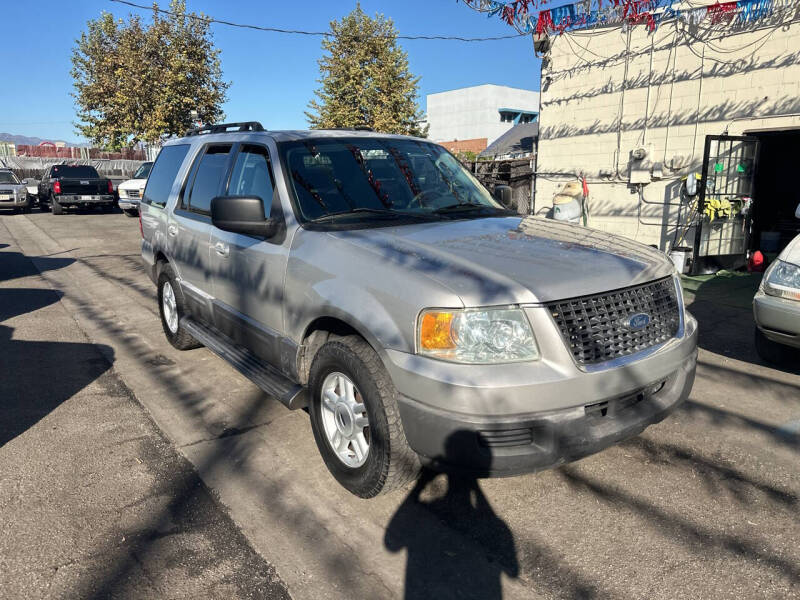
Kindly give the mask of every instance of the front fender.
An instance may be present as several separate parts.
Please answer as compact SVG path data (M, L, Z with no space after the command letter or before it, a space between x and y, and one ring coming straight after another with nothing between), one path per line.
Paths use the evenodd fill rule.
M387 348L409 353L414 352L417 317L422 309L430 307L446 307L461 308L463 304L458 296L420 271L383 260L381 256L324 232L300 230L295 235L287 264L285 284L284 321L286 334L300 345L307 327L319 317L333 317L346 323L357 331L381 354Z

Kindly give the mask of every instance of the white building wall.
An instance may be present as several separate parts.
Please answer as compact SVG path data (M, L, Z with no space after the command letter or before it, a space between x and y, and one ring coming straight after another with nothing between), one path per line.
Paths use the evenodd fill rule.
M487 84L427 95L427 120L429 127L428 137L434 141L446 141L487 138L489 145L515 124L500 121L499 108L508 108L534 112L539 112L539 92L508 87Z
M800 128L800 4L793 0L775 0L774 20L752 24L745 30L736 30L722 23L712 27L709 17L694 26L681 21L663 22L654 34L641 24L625 31L619 26L567 33L551 38L550 65L543 66L536 191L536 212L543 215L552 205L552 198L565 182L586 175L589 189L589 225L668 249L679 219L681 177L701 169L706 135L720 135L727 129L730 136L770 129ZM650 161L663 163L663 179L638 187L628 185L630 151L640 144L651 145Z

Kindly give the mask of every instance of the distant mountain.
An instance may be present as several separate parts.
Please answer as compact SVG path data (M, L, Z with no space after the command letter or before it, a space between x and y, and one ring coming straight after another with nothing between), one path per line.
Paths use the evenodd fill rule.
M54 143L60 142L64 142L67 147L89 147L90 145L86 143L80 143L68 142L61 140L44 139L36 137L31 137L22 135L18 135L2 132L0 132L0 141L11 142L15 144L27 145L31 145L35 146L44 141L50 141Z

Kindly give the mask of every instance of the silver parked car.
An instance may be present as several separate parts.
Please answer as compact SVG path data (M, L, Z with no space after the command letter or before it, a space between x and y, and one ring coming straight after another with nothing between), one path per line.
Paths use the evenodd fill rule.
M680 281L666 255L633 241L576 226L521 216L506 209L445 149L424 139L349 130L265 132L257 122L206 127L165 145L153 166L141 205L142 257L156 286L164 333L177 349L207 346L291 409L308 407L317 447L333 476L352 493L368 498L415 478L420 465L470 470L479 475L509 475L546 468L591 454L634 435L663 418L688 397L695 376L697 321L684 308Z
M760 287L753 300L753 309L756 326L755 342L757 351L762 358L770 362L781 362L785 355L785 346L800 348L800 234L789 243L764 273ZM795 215L800 219L800 204Z
M30 212L31 206L31 200L28 194L26 182L21 180L9 169L0 168L0 209L10 209L15 212L19 211L26 212Z

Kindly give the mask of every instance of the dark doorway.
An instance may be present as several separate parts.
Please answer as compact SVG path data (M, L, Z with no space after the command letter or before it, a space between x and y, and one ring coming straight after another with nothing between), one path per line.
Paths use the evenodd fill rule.
M795 218L795 211L800 203L800 184L797 180L798 169L800 165L800 130L787 130L749 133L760 140L760 149L757 169L755 175L755 200L753 210L753 234L751 238L751 250L759 250L769 255L774 255L781 251L800 231L800 219Z

